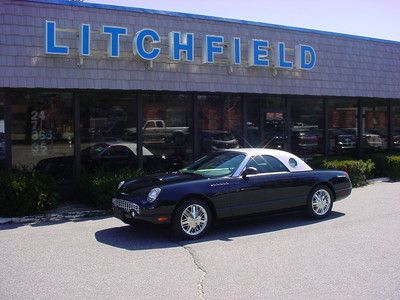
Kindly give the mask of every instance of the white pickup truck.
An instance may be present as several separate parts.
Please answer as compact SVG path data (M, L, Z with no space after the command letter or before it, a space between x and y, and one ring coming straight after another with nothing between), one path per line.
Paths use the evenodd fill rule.
M143 138L145 143L184 143L186 138L189 133L189 127L166 127L164 120L159 120L153 119L146 121L143 127ZM127 128L126 133L131 136L136 134L136 128Z

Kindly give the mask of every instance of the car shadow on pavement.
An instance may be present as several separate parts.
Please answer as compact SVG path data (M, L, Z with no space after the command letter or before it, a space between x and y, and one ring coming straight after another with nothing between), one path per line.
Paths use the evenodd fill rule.
M183 246L210 241L230 241L234 238L239 237L258 234L267 234L273 232L330 221L344 216L344 213L333 211L329 218L321 220L317 220L311 219L301 212L270 216L256 216L226 221L215 225L210 230L203 238L196 240L180 240L174 237L171 233L168 226L164 226L149 224L136 224L132 226L128 225L100 230L95 233L95 237L98 242L111 246L128 250L144 250L176 247Z

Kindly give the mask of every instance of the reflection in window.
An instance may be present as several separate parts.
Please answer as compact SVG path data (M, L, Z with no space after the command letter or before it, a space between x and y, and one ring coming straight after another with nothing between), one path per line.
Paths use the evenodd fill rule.
M392 110L393 108L393 131L392 144L392 148L396 151L400 151L400 105L396 104L398 105L393 105Z
M198 96L200 116L200 144L201 148L200 150L202 155L220 150L239 148L243 140L242 127L242 113L240 96L232 96L228 97L224 96L209 96L204 95Z
M259 173L267 173L284 172L288 172L288 170L281 161L280 161L274 157L267 155L258 155L260 156L255 156L250 159L246 166L246 168L252 167L256 169Z
M176 94L169 95L157 94L146 94L141 96L143 100L143 144L148 149L158 158L153 160L148 157L144 159L144 168L150 170L157 170L157 169L169 171L178 170L188 163L192 161L192 147L193 143L192 126L192 103L190 95Z
M0 169L5 167L5 133L4 114L4 100L1 97L0 99Z
M136 108L135 97L132 95L116 94L92 93L90 94L84 94L80 95L81 107L81 147L84 148L95 143L104 142L131 141L136 142Z
M267 148L279 149L283 149L286 141L285 125L286 119L284 107L284 102L281 97L263 97L261 100L261 106L262 118L264 126L264 129L262 133L262 147Z
M187 167L181 170L182 173L189 173L196 174L213 177L219 176L223 176L232 175L239 167L242 162L246 156L245 154L232 151L233 152L222 152L212 153L208 155L203 157Z
M316 99L293 99L291 103L291 118L292 123L290 127L291 133L292 152L304 158L309 159L317 155L321 155L323 152L323 121L324 117L322 100Z
M247 139L244 144L245 147L260 147L262 143L261 142L260 118L260 113L261 109L260 105L260 98L257 96L246 96L244 97L244 101L246 101L247 113L247 122L246 126L247 132Z
M131 94L117 93L87 93L79 95L81 103L80 129L81 131L81 159L83 171L92 171L98 168L111 169L115 169L129 167L134 169L138 169L138 162L136 150L137 145L136 140L137 134L136 130L137 118L137 111L136 107L135 96Z
M251 147L258 147L278 149L283 149L287 136L285 133L285 124L286 116L284 108L284 102L281 97L274 97L270 96L266 97L246 96L245 99L247 106L247 141L246 146Z
M355 154L357 147L357 100L347 99L330 99L328 102L328 113L329 151L330 154Z
M362 148L364 152L378 151L388 148L388 119L387 102L382 100L375 100L371 101L363 101L362 104L362 117L363 115L361 132L362 134Z
M62 93L50 91L48 92L15 92L8 94L11 101L12 120L11 129L12 149L13 165L30 169L34 168L48 173L59 179L73 178L73 127L72 104L72 93Z

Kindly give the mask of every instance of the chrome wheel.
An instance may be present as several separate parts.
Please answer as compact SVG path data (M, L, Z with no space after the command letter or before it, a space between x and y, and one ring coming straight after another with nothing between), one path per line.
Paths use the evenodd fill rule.
M200 234L207 226L208 221L208 217L206 209L202 206L198 204L191 204L182 212L180 220L181 227L183 231L187 234L191 236L195 236Z
M324 189L320 189L316 191L315 192L312 197L311 207L315 214L319 215L317 216L322 216L326 214L329 210L331 206L331 197L329 192Z

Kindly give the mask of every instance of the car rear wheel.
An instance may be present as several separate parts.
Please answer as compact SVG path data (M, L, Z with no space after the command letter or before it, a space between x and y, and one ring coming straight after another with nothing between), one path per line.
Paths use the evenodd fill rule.
M307 205L307 209L310 216L317 219L322 219L327 217L331 212L333 204L334 199L331 191L328 187L323 185L319 185L312 190L309 197Z
M174 215L172 224L174 232L179 236L188 239L195 239L200 237L204 235L208 230L210 226L212 221L212 217L211 212L206 202L202 200L191 199L182 203L177 209Z

